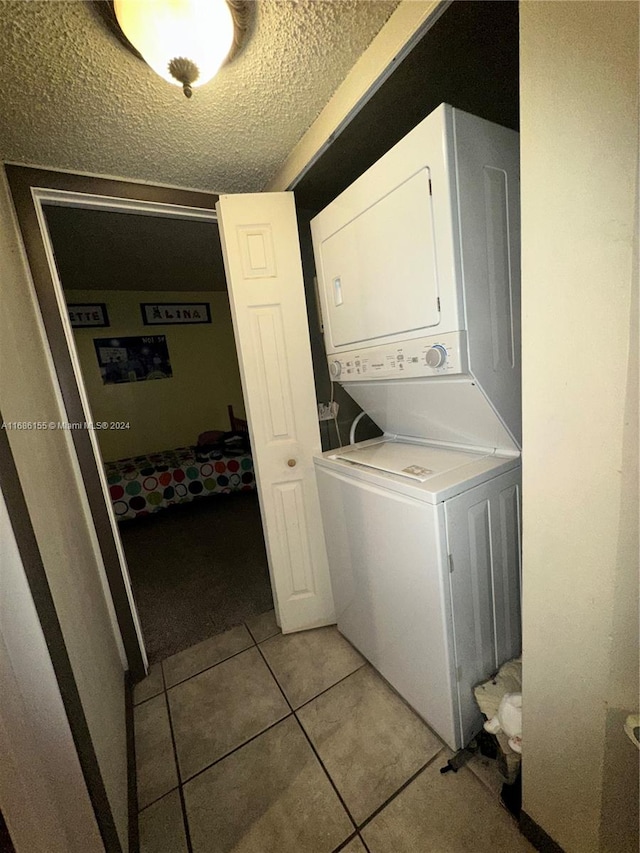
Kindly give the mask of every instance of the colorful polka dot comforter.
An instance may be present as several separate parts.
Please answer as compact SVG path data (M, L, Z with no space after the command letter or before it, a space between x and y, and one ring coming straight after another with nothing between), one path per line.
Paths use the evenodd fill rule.
M191 447L183 447L178 449L106 463L106 473L115 514L118 521L141 517L175 504L184 503L204 496L256 489L252 458L249 453L226 455L219 451L203 453Z

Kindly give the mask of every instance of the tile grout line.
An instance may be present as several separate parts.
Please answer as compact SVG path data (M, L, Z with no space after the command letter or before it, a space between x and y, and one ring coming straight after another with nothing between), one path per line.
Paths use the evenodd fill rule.
M341 795L298 716L297 711L304 707L340 683L344 682L356 672L360 671L368 662L365 658L362 665L345 676L337 682L319 693L298 708L294 709L262 651L258 643L257 648L291 710L318 761L356 830L357 835L368 853L369 849L364 839L359 831L366 826L428 767L432 764L443 751L443 746L411 776L370 815L360 824L356 822ZM341 843L346 844L347 840ZM338 851L342 848L338 847Z
M178 791L179 787L179 782L177 785L150 802L142 808L138 810L138 817L145 811L152 806L156 804L170 794L176 791Z
M330 853L340 853L353 841L359 836L356 830L355 832L351 834L343 841L336 847Z
M232 755L276 726L293 715L289 713L280 718L232 749L186 779L179 784L186 785L219 763Z
M156 693L138 702L134 702L133 709L140 707L148 702L152 699L156 698L161 695L164 691L164 687Z
M172 689L211 669L215 668L218 665L234 658L257 645L255 642L253 642L240 650L228 656L221 659L210 665L175 683L165 687L165 690ZM164 670L163 672L163 679L164 677ZM253 639L250 634L251 639Z
M391 795L364 820L358 827L359 833L363 829L370 823L394 800L433 763L443 751L444 747L441 747L434 755L413 774Z
M260 647L259 643L256 647L260 655L268 670L275 682L281 694L290 710L291 714L295 716L295 712L285 692L281 686L279 682Z
M243 626L245 627L254 643L253 644L257 646L258 642L253 634L251 630L246 622L242 622Z
M266 637L259 641L256 640L249 627L246 623L241 623L246 629L252 642L242 649L229 655L202 669L184 678L179 681L167 686L162 665L164 661L159 662L162 669L164 688L167 691L174 688L211 669L239 655L253 647L257 646L261 643L277 635L277 634ZM138 704L143 704L151 698L156 697L149 697ZM161 691L155 695L160 695Z
M175 683L167 686L163 663L171 658L166 658L162 661L158 661L157 664L160 668L162 678L163 686L158 692L138 702L134 702L134 707L137 707L160 695L164 692L178 686L208 670L241 654L254 646L271 638L275 634L257 641L246 623L241 623L246 629L252 642L242 649L227 656ZM183 652L179 652L175 654L180 654ZM188 651L188 649L182 651Z
M164 689L164 695L168 718L178 784L178 790L181 807L185 837L187 848L187 853L193 853L185 799L180 773L175 736L169 702L168 692L166 686L164 668L161 663L162 674Z
M356 838L360 840L366 852L370 853L369 848L361 832L375 818L440 756L443 750L443 746L360 824L356 822L298 716L298 712L339 684L345 681L368 664L366 660L358 667L296 708L294 708L259 645L276 635L257 641L245 621L243 624L252 642L249 646L182 680L167 688L163 662L159 662L164 690L154 696L144 700L137 707L164 693L168 717L178 781L177 789L179 794L188 849L188 853L193 853L183 788L188 783L288 718L292 715L297 723L353 826L355 830L334 849L333 853L338 853ZM213 668L246 652L253 647L257 648L262 659L275 682L290 712L190 777L183 781L180 775L175 737L169 702L168 691ZM139 813L174 791L175 787L145 806ZM476 776L478 783L483 787L487 787L480 778Z
M245 625L253 641L252 644L208 666L177 682L167 686L164 679L164 671L162 668L163 682L166 686L156 694L143 700L133 707L137 707L160 695L164 690L168 691L185 683L195 677L216 667L221 664L234 658L254 647L260 647L260 645L275 636L267 637L259 641L255 641L247 625ZM295 710L290 706L294 713L305 707L320 696L326 693L358 671L366 666L370 666L369 662L363 658L363 662L353 670L328 687L324 689L306 701ZM267 660L260 649L263 660ZM275 679L275 675L269 666L269 668Z
M298 706L294 711L295 714L332 689L346 680L366 666L370 665L368 661L364 660L362 664L352 671L338 680L338 681L326 688L310 699L305 701L302 705Z
M366 853L370 853L370 849L361 833L358 830L357 836L359 839L366 852Z
M182 780L178 772L179 785L183 786L190 782L208 770L247 745L292 715L301 727L306 739L309 741L308 736L298 718L294 709L261 650L258 643L256 645L262 658L274 680L289 709L289 713L274 722L232 749L186 779ZM312 749L327 776L329 776L328 772L312 744L310 743ZM368 663L365 661L363 665L358 668L341 679L336 684L340 683L348 678ZM355 827L357 826L345 805L346 811ZM336 685L332 685L317 695L321 695L329 690ZM309 699L301 708L310 703L314 699ZM243 652L239 652L230 657L238 657ZM341 796L336 788L340 801L344 804ZM331 783L335 790L334 781L329 777ZM177 685L172 685L166 692L168 696L168 691ZM232 659L228 657L226 660ZM247 651L248 649L242 650Z
M247 622L242 623L247 629L253 640L255 645L259 645L259 643L264 642L269 639L281 633L281 629L278 625L275 633L263 638L260 640L256 639Z
M361 835L359 831L356 830L356 832L350 835L333 850L332 853L342 853L354 840L358 839L361 843L366 853L371 853L370 849Z
M300 720L299 720L294 711L294 717L321 767L335 792L346 813L357 833L357 824L346 804L342 796L330 775L321 758Z
M354 827L354 832L350 835L334 849L331 853L340 853L354 838L359 838L365 849L369 853L369 849L364 840L360 835L358 828L334 784L302 725L293 710L285 695L283 694L291 710L289 714L273 723L264 729L185 780L181 781L177 760L177 753L169 709L167 707L172 737L172 743L178 778L178 784L147 804L138 811L138 819L140 814L172 793L177 791L179 795L187 844L189 848L189 853L193 853L190 841L190 834L188 828L188 821L186 807L182 787L261 736L290 717L294 717L302 730L304 735L322 768L329 780ZM168 707L168 697L165 689L161 694L157 694L153 699L163 694ZM282 689L278 683L277 685L282 693Z
M182 782L178 760L176 743L168 696L169 690L220 664L229 660L258 645L247 623L242 623L248 633L252 643L243 649L188 677L168 687L164 670L164 661L157 662L160 672L163 687L155 694L132 706L134 711L151 700L164 696L171 736L174 761L176 767L177 785L145 805L142 809L138 809L136 817L138 820L141 813L176 790L179 796L188 852L193 853L183 788L184 784L190 781L259 736L287 718L291 713L278 720L268 727L241 744L186 780ZM285 697L288 707L291 707ZM266 637L263 641L270 638Z
M268 669L275 681L290 709L298 725L333 789L337 796L354 828L357 833L357 825L343 798L330 775L305 729L298 717L285 692L268 662L259 645L257 647Z

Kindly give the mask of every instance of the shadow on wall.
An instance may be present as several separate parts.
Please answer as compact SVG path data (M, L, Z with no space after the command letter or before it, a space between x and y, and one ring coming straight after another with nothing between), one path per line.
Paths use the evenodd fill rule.
M602 851L637 850L640 821L640 788L638 751L623 730L626 715L637 712L637 698L639 693L638 674L640 670L638 631L640 613L639 580L637 569L638 541L638 474L639 452L638 417L639 366L638 361L639 339L639 296L637 285L631 292L628 366L622 454L625 463L622 469L616 588L613 611L608 693L609 706L606 717L605 748L600 843ZM638 282L639 268L639 196L636 190L632 281ZM636 169L636 188L640 184ZM629 679L629 673L634 673L634 679Z

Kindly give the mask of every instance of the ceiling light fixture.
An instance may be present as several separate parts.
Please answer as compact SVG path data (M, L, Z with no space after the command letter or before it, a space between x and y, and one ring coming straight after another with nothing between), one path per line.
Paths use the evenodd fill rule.
M238 0L113 0L111 27L115 22L131 47L157 74L170 83L182 86L185 95L190 99L193 88L205 84L217 74L223 64L236 54L246 27L247 4ZM104 6L100 4L104 18Z

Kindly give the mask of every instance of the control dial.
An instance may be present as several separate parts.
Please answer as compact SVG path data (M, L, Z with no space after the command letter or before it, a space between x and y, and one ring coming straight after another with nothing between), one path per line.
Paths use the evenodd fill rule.
M336 379L340 376L341 372L341 365L340 361L332 361L329 365L329 369L331 377Z
M446 363L447 353L444 347L440 345L435 345L429 349L426 354L426 364L432 368L438 368L442 366Z

